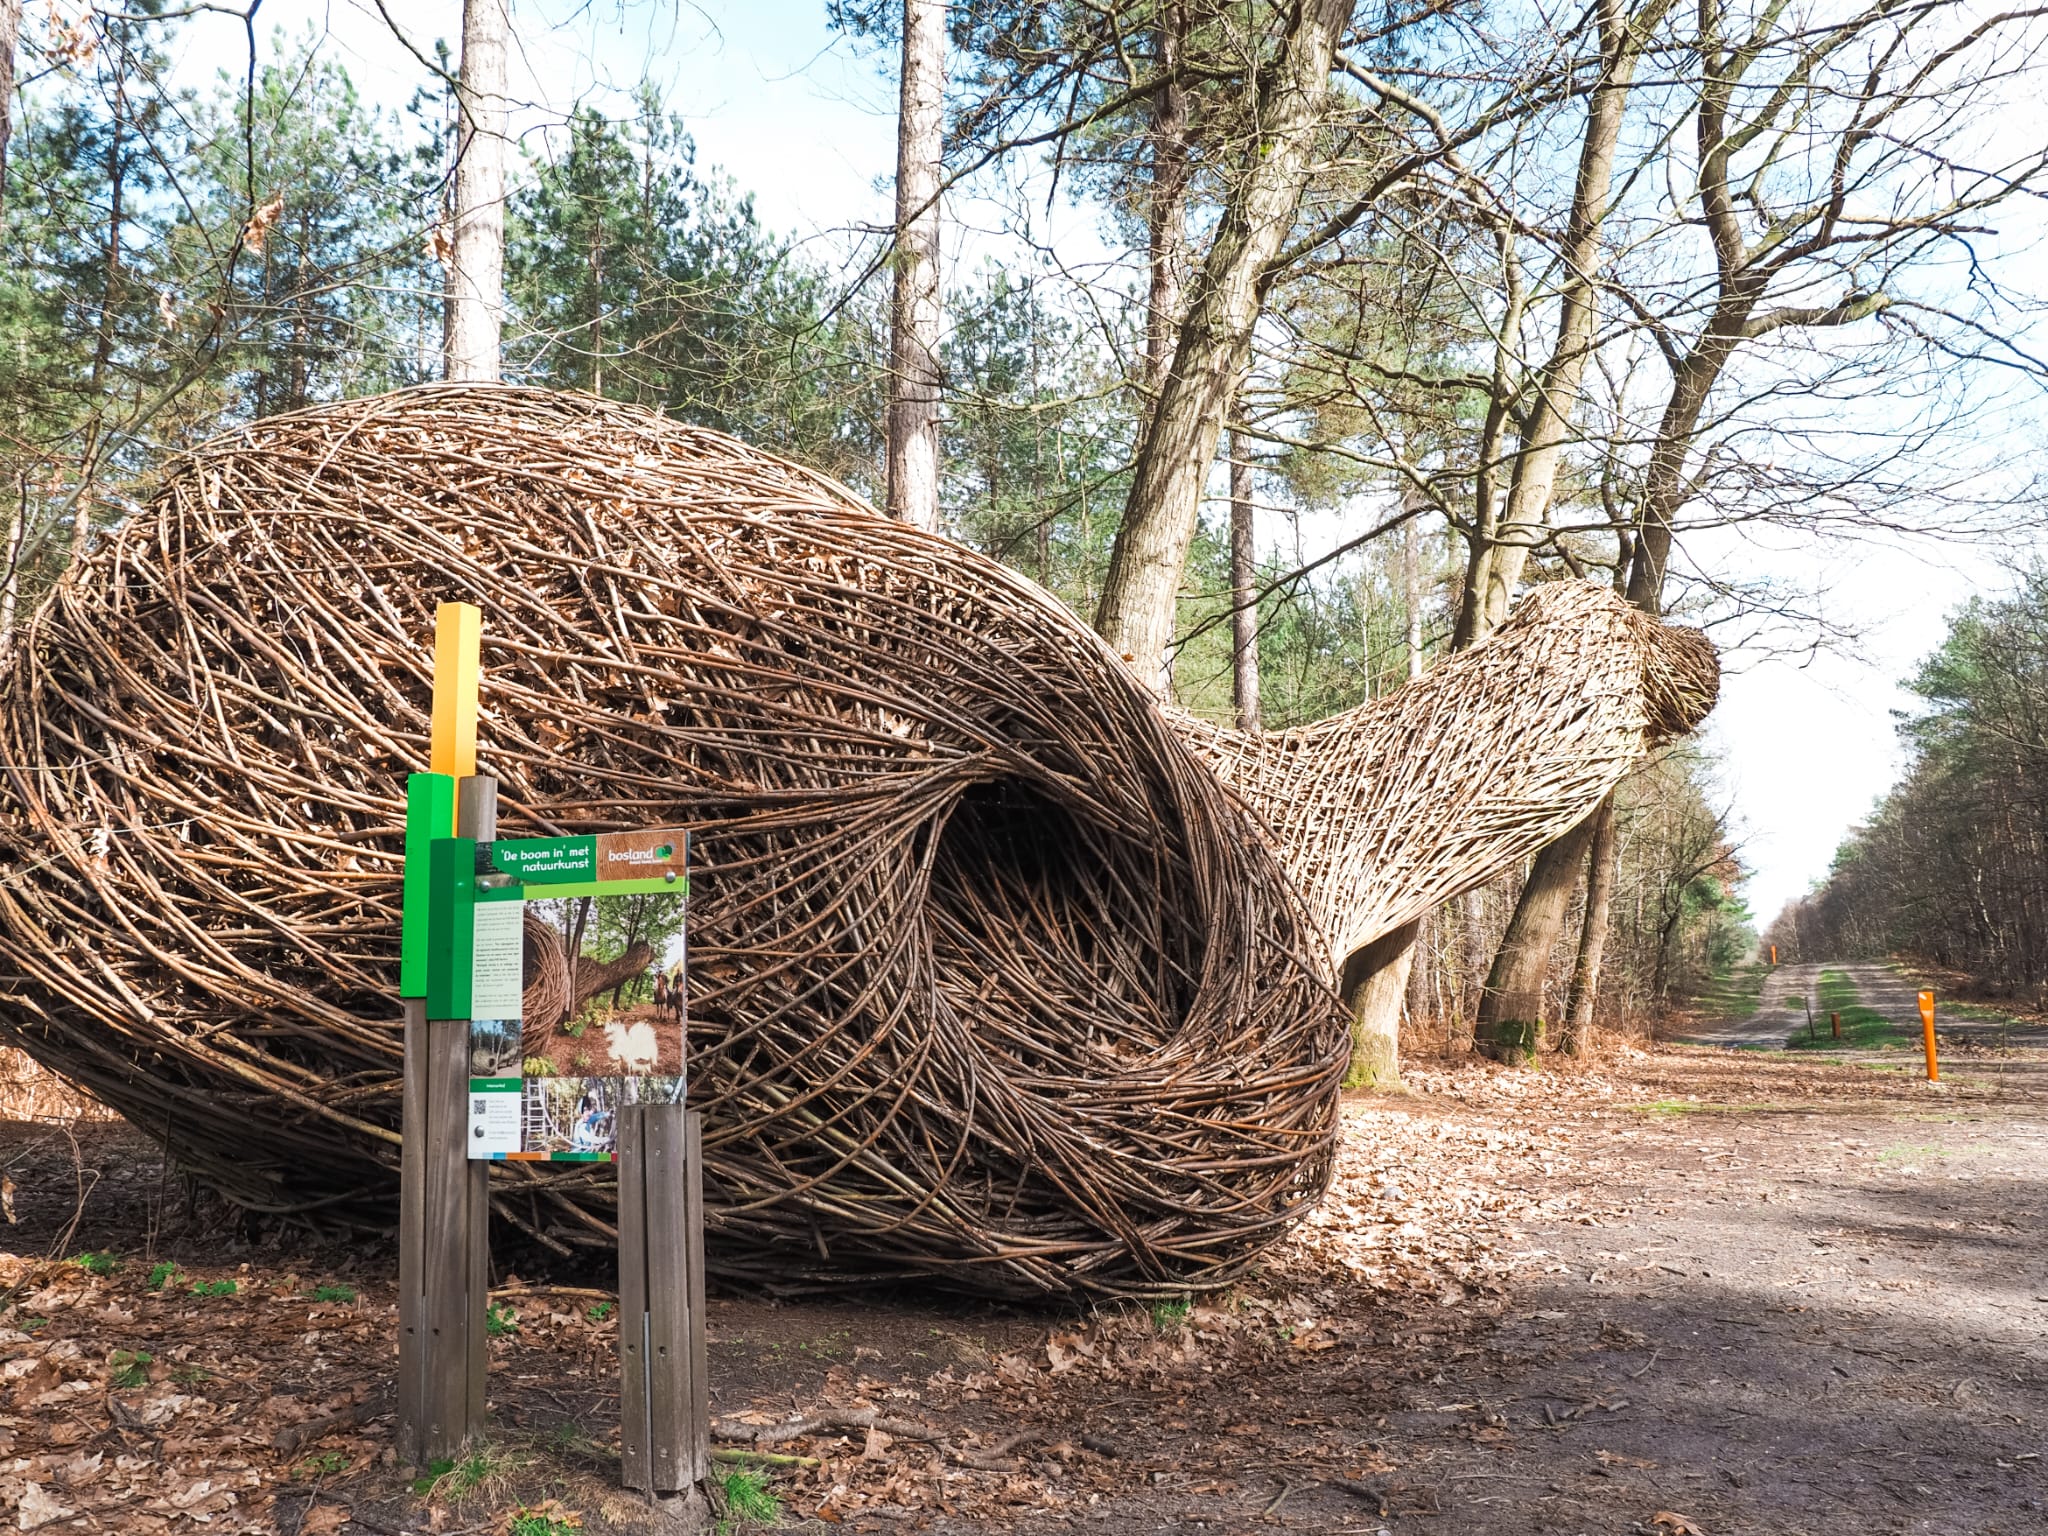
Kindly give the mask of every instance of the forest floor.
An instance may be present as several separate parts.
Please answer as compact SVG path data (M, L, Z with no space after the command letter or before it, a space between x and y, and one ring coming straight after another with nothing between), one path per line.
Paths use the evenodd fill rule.
M1529 1072L1427 1060L1412 1065L1408 1093L1347 1098L1338 1181L1327 1205L1232 1292L1182 1305L1032 1311L914 1295L714 1299L709 1313L715 1410L733 1429L832 1419L773 1448L819 1461L767 1479L783 1529L962 1532L1649 1533L2036 1532L2048 1526L2048 1288L2048 1051L1966 1036L1946 1045L1941 1086L1917 1080L1898 1051L1796 1052L1669 1046ZM394 1317L391 1253L256 1235L165 1178L150 1146L120 1123L0 1125L14 1218L0 1266L0 1524L23 1530L586 1536L661 1528L645 1506L616 1491L616 1367L604 1294L508 1282L498 1294L490 1445L435 1480L415 1482L390 1453Z

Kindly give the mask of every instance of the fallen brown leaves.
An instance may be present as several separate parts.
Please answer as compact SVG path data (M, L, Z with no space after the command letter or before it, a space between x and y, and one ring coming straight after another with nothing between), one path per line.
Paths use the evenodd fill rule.
M1611 1150L1651 1137L1680 1150L1696 1132L1683 1111L1714 1106L1806 1114L1817 1096L1853 1111L1924 1105L1925 1087L1839 1063L1681 1050L1529 1072L1427 1060L1409 1067L1410 1093L1347 1100L1331 1196L1268 1255L1259 1272L1224 1294L1066 1314L962 1313L912 1299L876 1306L713 1304L717 1447L766 1476L789 1514L867 1530L943 1516L988 1528L1146 1501L1148 1507L1302 1518L1318 1484L1373 1514L1433 1511L1434 1479L1378 1443L1377 1414L1445 1414L1439 1439L1495 1446L1511 1430L1471 1383L1444 1384L1446 1359L1478 1355L1522 1268L1554 1265L1523 1228L1605 1223L1621 1208L1601 1172ZM640 1528L638 1506L607 1496L617 1483L615 1326L604 1291L511 1284L494 1295L513 1327L490 1343L497 1469L481 1484L451 1477L422 1495L389 1456L393 1312L387 1287L352 1300L274 1265L164 1268L134 1259L103 1275L76 1263L0 1258L0 1529L311 1536L361 1529L490 1531L550 1497L591 1536ZM77 1179L61 1135L40 1175L16 1166L46 1226ZM1613 1474L1650 1466L1640 1458L1602 1449L1587 1462ZM784 1330L756 1348L742 1333ZM1616 1325L1618 1346L1645 1342ZM1724 1150L1697 1152L1718 1171Z
M0 1505L20 1531L76 1526L144 1535L198 1528L225 1533L272 1533L272 1485L291 1476L272 1444L289 1426L355 1405L368 1389L380 1322L361 1307L310 1302L294 1276L270 1284L233 1272L198 1277L125 1265L100 1274L82 1264L0 1256L0 1283L12 1300L0 1325ZM331 1472L375 1459L382 1447L359 1435L335 1438L317 1466Z

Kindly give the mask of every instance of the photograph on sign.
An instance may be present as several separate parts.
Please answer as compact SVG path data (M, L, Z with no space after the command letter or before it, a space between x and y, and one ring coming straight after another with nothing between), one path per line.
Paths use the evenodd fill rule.
M685 843L674 831L499 843L489 853L502 882L481 892L475 908L470 1045L470 1157L601 1161L615 1151L619 1108L630 1103L681 1102L684 1089L687 881L681 878ZM504 882L515 873L530 884Z

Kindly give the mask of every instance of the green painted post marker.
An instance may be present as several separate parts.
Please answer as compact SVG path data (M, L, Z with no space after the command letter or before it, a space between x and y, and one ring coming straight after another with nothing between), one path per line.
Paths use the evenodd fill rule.
M430 868L429 849L433 839L446 837L455 825L455 779L445 774L418 773L408 776L402 891L401 968L399 992L401 998L423 998L427 991Z
M429 845L430 881L427 970L425 997L427 1018L437 1020L469 1020L471 1012L471 987L473 962L476 842L468 838L438 838Z

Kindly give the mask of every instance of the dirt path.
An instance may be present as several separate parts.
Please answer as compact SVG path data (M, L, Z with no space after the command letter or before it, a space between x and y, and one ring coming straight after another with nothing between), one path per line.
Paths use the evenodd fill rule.
M1891 965L1882 962L1826 961L1783 965L1766 974L1755 1011L1746 1015L1696 1020L1675 1038L1681 1043L1778 1050L1808 1027L1808 1007L1818 1033L1825 1036L1829 1028L1828 1010L1822 1004L1820 985L1823 972L1840 972L1855 987L1856 1001L1879 1012L1898 1031L1900 1048L1917 1047L1921 1028L1918 1010L1918 984ZM1944 998L1937 1015L1938 1036L1973 1043L2048 1047L2048 1027L2013 1020L1986 1008L1951 1004Z
M1675 1048L1577 1073L1421 1063L1410 1094L1351 1099L1333 1199L1245 1285L1194 1305L1047 1313L912 1296L713 1301L715 1409L730 1421L767 1427L802 1413L874 1414L935 1436L825 1427L775 1446L822 1462L774 1476L784 1527L814 1531L1614 1533L1819 1536L1845 1530L1953 1535L2048 1530L2048 1257L2037 1241L2048 1203L2048 1054L1956 1043L1943 1087L1823 1055ZM203 1208L188 1212L133 1136L116 1126L80 1143L19 1131L0 1145L17 1187L0 1403L0 1501L12 1526L32 1484L48 1531L191 1531L181 1498L223 1532L505 1531L510 1511L552 1498L581 1518L580 1536L653 1529L645 1509L615 1493L615 1363L597 1297L511 1285L499 1298L517 1322L491 1345L495 1443L470 1486L455 1474L424 1496L388 1464L389 1253L238 1236ZM83 1186L94 1190L68 1249L115 1249L125 1260L110 1276L32 1260L60 1236ZM337 1412L358 1417L280 1453L279 1433ZM152 1291L151 1269L174 1260L179 1277Z

